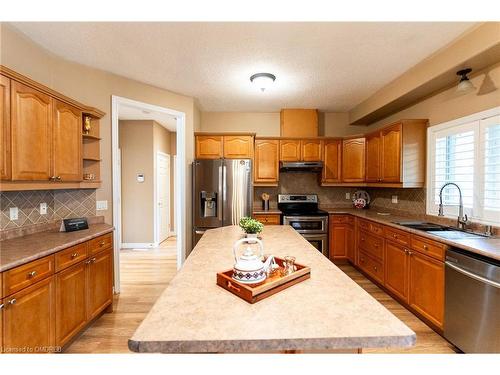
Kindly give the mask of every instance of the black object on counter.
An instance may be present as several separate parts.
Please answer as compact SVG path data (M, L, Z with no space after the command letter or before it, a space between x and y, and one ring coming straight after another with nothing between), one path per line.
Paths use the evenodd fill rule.
M63 219L60 230L61 231L69 232L81 230L89 228L87 218L74 218L70 219Z

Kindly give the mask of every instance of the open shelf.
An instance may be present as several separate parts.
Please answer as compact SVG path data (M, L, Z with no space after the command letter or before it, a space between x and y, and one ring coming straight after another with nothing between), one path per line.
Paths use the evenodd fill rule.
M95 157L86 156L84 157L83 158L84 161L89 161L100 162L102 159Z

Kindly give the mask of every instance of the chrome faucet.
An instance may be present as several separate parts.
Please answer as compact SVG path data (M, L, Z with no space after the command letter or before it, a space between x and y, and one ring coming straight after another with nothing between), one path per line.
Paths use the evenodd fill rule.
M463 202L461 190L459 186L455 183L451 182L448 182L443 185L440 190L439 195L439 201L440 199L439 207L438 216L444 216L443 209L442 194L443 190L446 186L451 185L455 186L458 190L459 194L459 211L457 221L457 228L464 230L466 229L466 225L468 224L468 219L467 215L463 213Z

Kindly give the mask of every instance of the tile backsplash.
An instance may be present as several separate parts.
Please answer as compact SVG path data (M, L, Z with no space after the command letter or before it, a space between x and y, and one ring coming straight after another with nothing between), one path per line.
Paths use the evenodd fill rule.
M84 189L80 190L69 190L35 191L0 192L0 231L12 229L24 228L32 225L51 223L62 219L74 217L87 217L96 215L96 192L92 189ZM10 207L18 207L18 219L11 221L9 217ZM47 203L47 215L41 215L40 213L40 203Z
M415 214L425 214L425 189L421 188L402 189L384 188L339 187L323 187L319 186L318 175L314 173L281 173L279 187L254 187L254 207L258 208L262 207L260 195L265 192L271 195L270 204L270 208L277 208L277 194L294 194L314 193L318 194L320 205L324 207L351 207L351 200L345 198L346 193L350 193L351 197L356 190L364 189L368 191L372 200L371 207L377 209L395 210ZM392 195L398 195L398 203L391 203Z

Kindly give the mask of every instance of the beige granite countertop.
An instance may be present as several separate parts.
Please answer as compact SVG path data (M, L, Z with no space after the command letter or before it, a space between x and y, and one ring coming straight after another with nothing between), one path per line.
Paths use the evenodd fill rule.
M45 231L8 240L0 241L0 272L4 271L29 262L49 255L66 248L86 241L106 233L112 232L114 230L112 225L101 223L89 225L89 229L72 232L60 232L56 230Z
M500 237L490 237L474 238L455 240L446 239L426 232L409 228L394 224L394 222L410 221L421 220L414 217L398 215L388 212L390 215L380 215L379 212L385 211L374 209L335 208L322 208L331 214L348 214L378 222L382 224L394 227L424 237L455 247L498 260L500 260ZM432 222L432 219L424 221Z
M259 302L250 304L216 285L216 273L232 268L234 261L232 254L232 244L243 235L239 227L231 226L207 231L175 277L170 283L129 341L129 349L138 352L271 352L289 350L305 350L312 351L377 347L405 347L415 345L416 334L398 319L306 241L303 237L289 226L266 226L262 234L265 252L279 256L292 255L296 257L297 262L311 267L311 278Z

